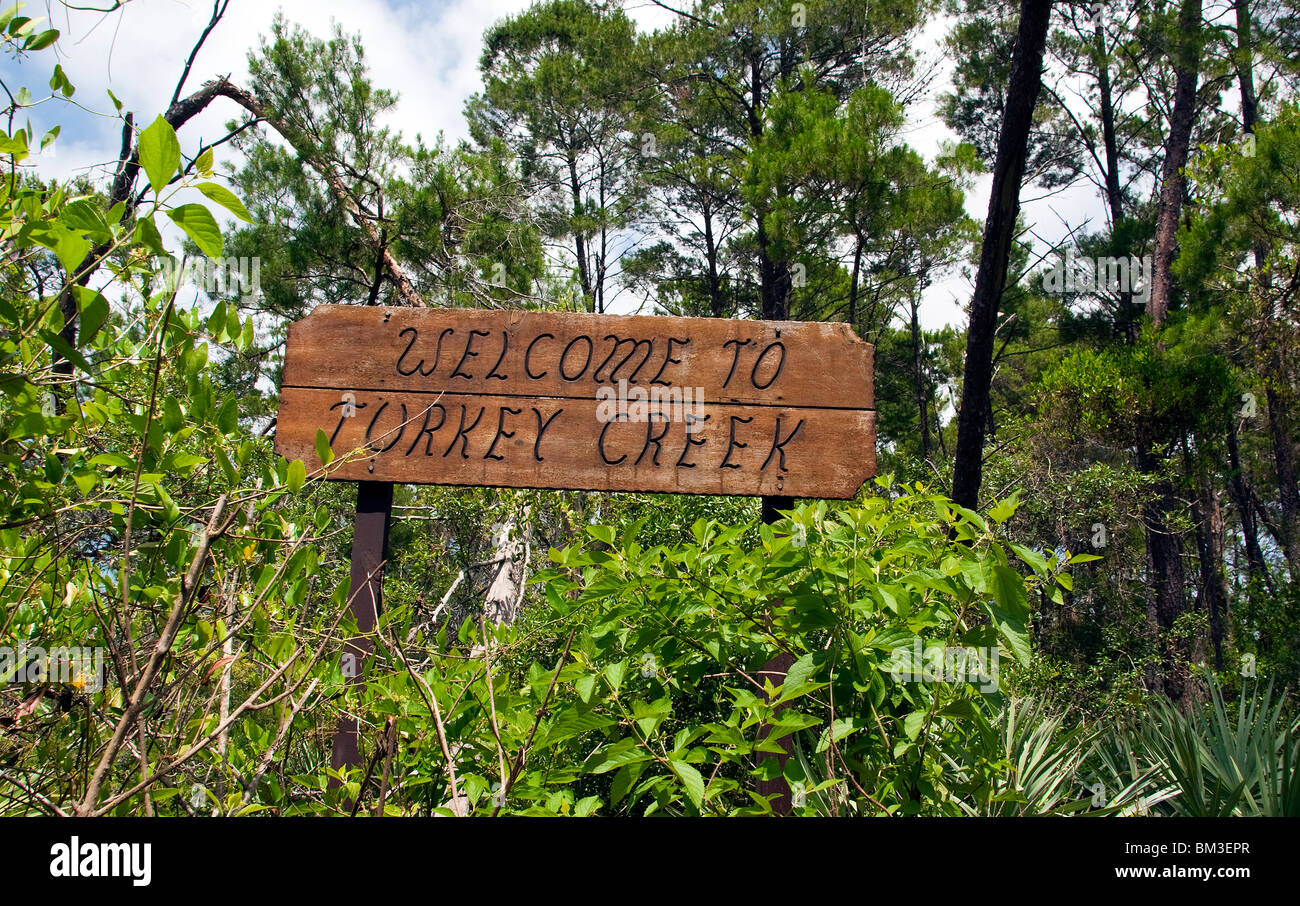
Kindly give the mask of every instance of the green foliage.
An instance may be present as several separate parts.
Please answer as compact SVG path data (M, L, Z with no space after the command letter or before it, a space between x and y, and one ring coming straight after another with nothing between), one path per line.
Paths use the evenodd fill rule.
M211 780L226 792L216 806L235 814L260 809L227 780L250 772L281 714L268 712L220 727L217 713L193 694L224 674L238 694L269 684L286 692L332 682L329 668L294 640L290 627L334 625L341 602L315 592L321 520L287 495L303 488L303 465L270 456L266 440L251 438L236 399L221 385L214 357L247 353L254 337L253 325L221 304L209 315L176 305L178 260L158 253L156 218L166 214L207 254L219 254L223 243L214 218L201 204L170 205L176 191L195 182L180 171L179 142L171 126L159 117L139 135L139 160L152 186L151 200L126 220L123 204L106 211L102 198L78 185L43 184L9 169L0 192L0 230L6 250L0 321L0 501L0 645L6 650L0 752L8 783L39 790L37 799L5 798L5 813L55 809L135 813L142 800L122 790L143 771L155 776L155 807L185 813L208 804L175 795L179 787ZM175 749L132 756L107 742L137 696L146 728L175 737ZM176 617L154 691L136 684L169 613ZM88 652L68 668L33 674L45 652L61 648ZM26 142L5 138L3 154L17 164L26 157ZM83 259L92 252L102 292L86 285ZM240 204L227 189L205 193L232 208ZM79 320L74 334L64 331L67 316ZM226 759L209 746L221 735ZM58 86L67 97L73 89L62 75ZM148 639L151 648L137 652L134 641Z
M1240 695L1234 714L1217 683L1210 686L1211 699L1205 712L1183 713L1165 701L1153 700L1148 715L1129 731L1135 737L1135 764L1149 763L1149 785L1169 791L1162 809L1174 815L1198 817L1254 816L1273 817L1297 817L1300 800L1300 719L1286 716L1283 698L1274 698L1272 687L1254 683ZM1117 775L1130 780L1136 771L1130 765ZM1148 801L1145 805L1149 809L1158 803Z
M1014 665L1027 660L1028 595L1041 587L1050 594L1067 581L1065 561L1003 546L995 524L1015 511L1014 500L996 511L992 523L929 493L894 490L851 507L802 506L773 526L734 525L698 520L686 542L644 545L642 520L619 529L597 523L588 528L589 543L551 552L553 567L533 575L546 603L515 630L498 630L492 660L513 679L499 679L488 696L475 660L444 659L423 677L458 742L455 770L473 811L496 809L489 793L501 780L479 772L495 762L495 725L507 753L532 734L535 740L525 768L508 790L508 809L528 814L598 807L602 813L749 814L769 811L769 801L753 792L755 781L781 775L779 741L791 736L821 773L814 779L794 758L785 761L785 778L837 814L958 813L953 796L970 796L977 805L1003 755L993 751L991 716ZM908 681L912 644L984 649L986 677L936 677L916 663L916 681ZM511 655L531 632L563 640L559 660L519 661ZM764 663L783 651L794 661L784 679L764 673ZM396 702L421 710L390 687L375 703ZM954 757L963 761L959 783L945 766ZM574 795L555 800L555 790L573 785ZM381 682L406 685L401 672ZM471 631L460 644L473 647L478 634Z

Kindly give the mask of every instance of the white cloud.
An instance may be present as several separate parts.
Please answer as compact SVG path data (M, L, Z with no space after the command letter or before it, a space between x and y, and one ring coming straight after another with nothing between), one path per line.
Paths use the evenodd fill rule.
M387 124L412 139L418 132L431 141L441 129L452 139L467 134L461 106L478 84L477 65L483 31L501 17L527 7L527 0L453 0L447 3L398 5L377 0L285 0L280 6L255 0L233 0L224 19L205 43L186 82L186 94L211 77L228 74L238 83L247 82L247 55L269 31L276 10L319 37L327 37L336 20L347 34L360 34L375 85L398 92L400 99ZM190 50L208 19L212 4L203 0L135 0L113 15L67 10L57 11L53 24L63 32L57 58L78 90L75 100L87 110L78 112L62 106L37 110L32 118L40 126L62 121L79 149L75 155L61 148L46 173L65 177L78 168L116 159L121 129L104 89L110 90L139 118L147 120L166 108ZM218 100L186 126L181 135L185 148L222 136L224 122L240 113L231 104ZM21 83L42 87L55 60L47 54L37 54L20 68Z

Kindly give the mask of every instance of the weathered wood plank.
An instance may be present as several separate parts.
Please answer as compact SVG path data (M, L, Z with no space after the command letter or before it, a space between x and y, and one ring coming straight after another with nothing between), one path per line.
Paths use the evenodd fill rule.
M276 450L288 458L305 460L310 473L321 468L315 453L316 431L324 430L338 461L326 473L336 479L439 484L736 495L778 495L849 499L875 471L874 411L704 404L699 411L700 423L663 419L599 421L596 401L443 394L358 392L347 402L338 391L289 388L283 390Z
M629 385L703 388L709 401L860 409L872 409L872 348L842 323L788 322L495 310L392 308L326 305L291 326L283 378L284 387L326 387L342 390L435 390L565 398L594 396L598 387L627 380Z

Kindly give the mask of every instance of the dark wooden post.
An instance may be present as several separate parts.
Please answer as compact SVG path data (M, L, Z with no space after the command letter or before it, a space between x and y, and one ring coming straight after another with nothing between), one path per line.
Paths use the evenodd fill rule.
M357 634L345 644L342 659L342 667L348 684L364 685L364 663L374 648L373 636L382 602L382 584L393 498L393 483L362 481L357 484L357 498L351 558L351 611L355 619ZM361 761L359 749L359 727L356 718L345 714L340 717L333 740L331 766L336 771L346 766L358 766Z
M762 514L762 523L771 525L780 519L779 510L790 510L794 505L794 498L782 496L765 496L761 498Z
M777 814L788 815L792 808L792 791L783 777L773 780L759 780L755 789L760 795L769 796L777 793L777 798L773 800L773 809ZM760 683L767 677L775 684L783 683L786 674L795 661L790 654L782 652L764 664L758 677ZM761 500L763 524L772 524L781 519L779 511L791 509L795 503L792 497L764 496ZM779 742L784 753L776 756L778 763L783 771L788 758L793 754L793 737L788 735ZM764 726L759 732L760 739L766 736L770 729Z

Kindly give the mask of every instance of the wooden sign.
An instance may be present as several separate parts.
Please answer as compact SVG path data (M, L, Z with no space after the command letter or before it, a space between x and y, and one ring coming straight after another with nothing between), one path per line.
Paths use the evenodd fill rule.
M327 305L289 327L276 436L276 451L317 471L316 433L323 430L337 459L324 469L329 478L379 482L733 495L850 498L875 471L873 349L842 323L783 322L494 310L388 308Z

